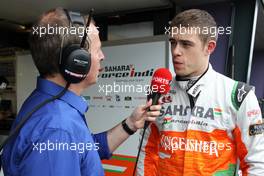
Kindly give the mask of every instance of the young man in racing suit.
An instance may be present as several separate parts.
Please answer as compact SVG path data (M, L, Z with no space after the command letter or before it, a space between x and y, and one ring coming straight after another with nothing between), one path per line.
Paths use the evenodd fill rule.
M243 175L264 175L264 147L263 124L260 109L252 87L243 83L235 81L214 71L209 62L209 56L216 47L217 35L194 31L199 29L208 28L216 28L216 23L212 16L204 11L196 9L190 9L179 14L172 20L170 38L172 59L176 76L172 83L170 93L164 98L166 103L163 106L161 111L162 115L153 123L148 127L144 137L138 164L137 169L137 175L144 176L179 176L183 175L188 176L234 175L236 171L237 161L240 161L239 167ZM185 33L177 33L181 28L185 28Z

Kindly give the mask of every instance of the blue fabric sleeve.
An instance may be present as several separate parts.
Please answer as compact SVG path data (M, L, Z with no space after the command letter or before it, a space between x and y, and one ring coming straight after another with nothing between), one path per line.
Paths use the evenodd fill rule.
M106 131L98 134L94 134L92 135L94 140L94 142L99 144L99 148L98 152L101 160L104 159L108 159L113 155L110 152L107 139L107 133Z

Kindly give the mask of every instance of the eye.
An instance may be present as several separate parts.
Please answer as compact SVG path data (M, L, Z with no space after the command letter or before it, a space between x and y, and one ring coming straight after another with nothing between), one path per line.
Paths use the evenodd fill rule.
M172 45L176 45L178 43L174 40L169 40L170 44Z
M192 44L186 41L182 41L181 44L184 48L187 48L192 46Z

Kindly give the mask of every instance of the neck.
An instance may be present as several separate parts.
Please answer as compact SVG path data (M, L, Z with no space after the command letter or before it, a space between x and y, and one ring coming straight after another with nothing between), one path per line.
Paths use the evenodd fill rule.
M67 83L63 77L59 74L55 74L54 76L50 76L46 78L48 80L55 83L55 84L59 85L63 87L66 87ZM69 90L76 94L77 95L79 95L79 97L84 90L83 85L82 87L82 83L78 83L76 84L70 84L69 88L67 89Z
M209 68L209 63L208 65L204 67L204 68L199 71L196 72L189 75L181 76L177 76L176 74L176 79L179 80L196 80L200 77L206 72L207 72L207 71Z
M180 79L178 80L196 80L202 75L197 75L199 76L180 76L176 77Z

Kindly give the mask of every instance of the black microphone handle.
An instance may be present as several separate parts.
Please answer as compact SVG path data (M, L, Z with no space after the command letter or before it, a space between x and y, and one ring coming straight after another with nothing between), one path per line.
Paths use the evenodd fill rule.
M157 92L150 94L147 99L150 100L148 99L152 98L152 105L156 105L160 102L158 102L161 96L161 94L159 93L155 93ZM149 126L150 122L149 121L145 121L144 125L144 129L145 129ZM147 110L150 111L150 109Z

